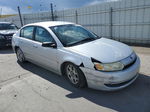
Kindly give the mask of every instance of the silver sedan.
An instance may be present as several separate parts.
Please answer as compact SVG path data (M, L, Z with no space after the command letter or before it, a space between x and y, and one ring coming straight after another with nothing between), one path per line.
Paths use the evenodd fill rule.
M24 63L25 61L29 61L47 69L57 73L57 74L66 76L70 83L76 87L81 88L87 86L94 89L105 90L109 91L116 90L123 88L131 84L138 76L140 65L140 59L130 47L122 43L112 40L97 36L97 35L89 31L80 25L74 24L75 23L65 22L54 21L52 22L42 22L30 24L23 26L17 33L13 35L12 44L13 49L17 56L17 58L20 63Z

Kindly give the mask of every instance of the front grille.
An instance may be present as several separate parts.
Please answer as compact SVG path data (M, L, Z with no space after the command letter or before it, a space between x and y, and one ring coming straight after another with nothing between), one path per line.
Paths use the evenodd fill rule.
M7 40L11 40L12 38L12 34L8 34L10 35L5 35L5 37Z
M121 83L113 84L103 84L109 87L119 87L127 84L134 79L137 75L135 76L129 80L126 81Z
M133 62L125 66L124 65L124 69L126 69L133 65L136 61L136 58Z
M123 70L124 69L126 69L133 65L136 61L137 57L135 53L132 53L130 56L122 60L121 61L121 62L124 66Z

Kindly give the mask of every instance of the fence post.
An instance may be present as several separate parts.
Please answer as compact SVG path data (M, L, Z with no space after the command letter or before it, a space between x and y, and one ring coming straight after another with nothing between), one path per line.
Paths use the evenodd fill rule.
M78 24L78 13L76 9L75 14L76 23Z
M21 16L20 7L18 5L17 9L18 7L18 11L20 20L21 26L23 26L22 17Z
M24 14L22 14L22 21L25 26L25 21Z
M110 9L110 15L109 13L110 17L109 16L110 20L110 26L109 24L110 30L110 38L113 39L112 33L113 27L113 21L111 20L113 20L112 16L113 10L111 6Z
M54 15L53 8L53 4L51 2L50 7L51 5L51 11L52 21L54 21Z

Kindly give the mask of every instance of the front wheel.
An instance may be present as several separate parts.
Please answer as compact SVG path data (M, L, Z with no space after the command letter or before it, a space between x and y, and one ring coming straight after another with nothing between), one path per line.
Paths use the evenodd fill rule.
M86 86L86 79L83 73L78 67L78 66L75 65L71 63L67 63L65 66L65 73L67 77L67 78L71 84L78 88L81 88Z
M19 48L17 48L16 51L17 58L20 63L24 63L25 62L25 58L23 53L21 49Z

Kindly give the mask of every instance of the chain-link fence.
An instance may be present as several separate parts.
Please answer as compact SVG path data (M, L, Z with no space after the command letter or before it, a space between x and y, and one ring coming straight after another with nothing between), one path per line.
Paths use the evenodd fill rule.
M64 10L55 12L54 15L56 21L67 21L76 23L80 24L84 26L90 30L96 33L97 35L102 36L109 38L115 39L120 41L127 42L145 44L150 44L150 0L118 0L120 1L112 2L107 2L95 5L80 8ZM28 14L24 14L22 15L23 23L26 24L35 22L46 21L50 21L52 20L51 13L49 12L40 12L42 13ZM10 21L20 26L20 23L19 16L14 16L16 17L13 17L2 19L0 21Z

